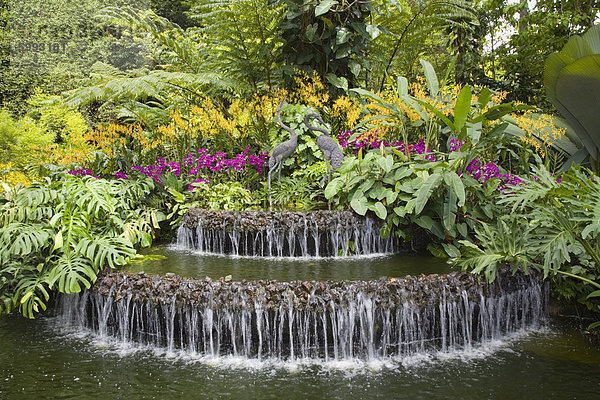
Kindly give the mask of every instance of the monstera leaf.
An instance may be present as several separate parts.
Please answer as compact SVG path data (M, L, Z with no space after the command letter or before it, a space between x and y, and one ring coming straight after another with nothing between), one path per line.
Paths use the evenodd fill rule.
M591 28L583 36L572 36L562 50L549 56L545 62L544 81L548 97L562 115L573 128L591 157L596 160L600 157L600 25Z

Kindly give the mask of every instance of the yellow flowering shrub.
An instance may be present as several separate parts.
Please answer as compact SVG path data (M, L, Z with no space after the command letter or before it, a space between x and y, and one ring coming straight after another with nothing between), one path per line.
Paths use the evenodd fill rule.
M5 190L4 184L11 188L19 184L24 186L28 186L32 183L32 179L24 173L16 169L15 168L14 164L9 162L5 164L0 163L0 184L0 193L3 193Z
M294 79L296 86L294 92L290 94L290 102L304 105L312 108L316 110L321 110L325 108L329 101L329 93L326 87L320 79L317 72L315 70L312 75L308 75L305 71L296 70L296 75Z
M517 124L525 133L525 135L520 136L520 140L533 148L542 158L546 157L549 148L558 140L565 135L565 130L557 126L554 122L552 116L545 114L534 114L531 112L527 112L520 115L516 114L512 115Z

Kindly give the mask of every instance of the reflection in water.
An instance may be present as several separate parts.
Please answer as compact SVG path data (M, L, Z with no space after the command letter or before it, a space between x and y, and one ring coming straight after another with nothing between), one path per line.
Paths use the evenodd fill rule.
M124 268L128 271L135 272L143 271L150 274L163 274L170 272L186 277L210 277L214 279L231 275L233 280L254 280L267 279L283 281L296 280L362 280L377 279L383 276L388 277L440 273L446 273L454 270L445 260L429 256L409 255L376 256L335 258L278 258L238 257L207 255L173 249L167 245L146 250L143 254L150 257L140 262L132 262Z
M53 317L30 321L19 318L2 318L0 322L0 398L9 400L42 398L83 400L103 398L116 399L198 399L202 398L245 399L375 399L554 399L595 398L600 390L600 356L597 350L573 329L554 322L548 329L523 335L507 342L493 342L467 352L402 358L391 361L366 363L352 362L310 364L299 361L293 364L281 364L239 359L207 359L188 353L167 353L163 350L114 342L82 331L70 332L58 328Z

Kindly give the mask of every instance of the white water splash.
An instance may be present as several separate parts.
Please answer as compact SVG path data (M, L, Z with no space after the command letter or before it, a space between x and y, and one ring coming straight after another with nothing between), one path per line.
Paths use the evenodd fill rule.
M193 250L203 254L214 254L238 256L250 256L280 258L299 257L307 259L311 258L360 256L371 255L389 255L397 251L392 235L385 238L381 237L380 229L372 219L366 218L363 225L348 229L343 226L339 215L325 231L319 230L317 223L312 215L308 214L302 217L302 221L285 229L277 229L273 226L268 226L263 230L252 231L230 230L224 228L216 229L203 229L202 220L198 221L196 229L190 229L181 225L177 233L177 248L181 250Z
M193 355L205 360L240 359L261 362L272 360L292 365L312 363L336 365L359 362L372 369L378 369L381 362L407 363L412 356L440 359L456 352L474 357L481 353L483 344L502 343L507 336L541 326L545 318L545 291L540 283L531 279L523 281L520 289L505 293L498 285L494 297L486 297L482 287L475 301L465 290L432 294L428 303L418 304L409 299L393 302L380 299L381 294L363 285L349 283L347 287L316 295L314 289L306 305L295 304L299 300L291 290L281 298L281 304L271 304L265 295L258 291L252 296L234 285L226 288L225 297L209 297L196 305L176 306L176 296L137 303L131 294L119 300L88 291L80 295L68 295L61 298L58 318L63 325L88 329L105 340L120 342L127 346L137 343L164 350L167 356L177 358L180 353Z

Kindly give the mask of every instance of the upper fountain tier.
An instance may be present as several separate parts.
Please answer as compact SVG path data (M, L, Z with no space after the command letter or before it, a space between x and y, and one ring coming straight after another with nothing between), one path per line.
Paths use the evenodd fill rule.
M178 233L177 243L180 248L191 249L210 254L221 254L245 256L274 257L329 257L359 255L392 254L400 249L392 234L382 239L380 222L367 217L361 217L349 211L325 211L302 212L228 211L224 210L214 211L194 208L187 211L183 217Z

